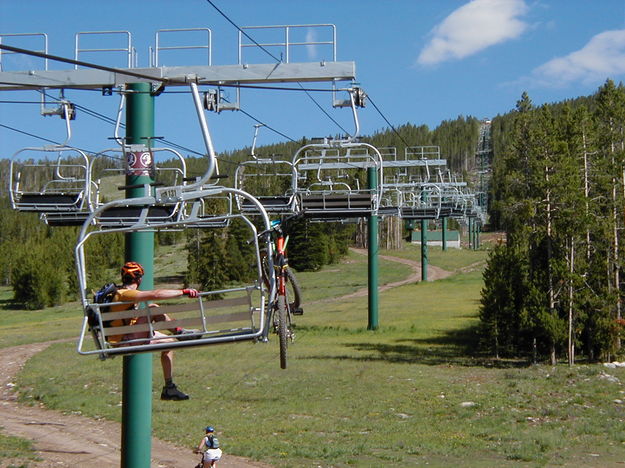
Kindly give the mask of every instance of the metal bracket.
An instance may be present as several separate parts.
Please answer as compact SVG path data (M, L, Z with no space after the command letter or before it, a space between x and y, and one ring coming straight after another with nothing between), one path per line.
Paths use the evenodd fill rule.
M240 90L237 86L236 91L236 101L232 103L226 101L223 96L221 88L211 89L204 93L203 100L203 106L205 110L219 113L226 110L232 111L240 109Z

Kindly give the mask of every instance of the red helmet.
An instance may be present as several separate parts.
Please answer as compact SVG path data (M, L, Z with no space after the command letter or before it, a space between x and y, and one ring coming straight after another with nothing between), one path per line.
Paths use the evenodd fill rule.
M144 271L143 267L139 263L130 261L124 264L121 270L122 283L130 283L138 280L144 275Z

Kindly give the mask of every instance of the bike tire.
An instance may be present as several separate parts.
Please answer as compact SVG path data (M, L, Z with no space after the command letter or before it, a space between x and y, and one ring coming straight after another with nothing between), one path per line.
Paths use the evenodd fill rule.
M289 309L292 313L292 311L301 307L301 297L302 299L301 289L293 271L289 268L286 268L287 292Z
M278 296L277 300L278 328L280 355L280 365L281 369L287 369L287 349L289 337L288 314L286 302L286 298L283 296Z
M267 256L266 252L261 252L261 265L262 279L265 286L267 290L269 290L270 284L270 276L271 274L269 270Z

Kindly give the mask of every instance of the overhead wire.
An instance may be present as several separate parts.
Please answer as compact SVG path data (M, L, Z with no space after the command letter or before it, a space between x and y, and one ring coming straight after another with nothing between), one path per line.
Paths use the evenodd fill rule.
M276 57L268 50L260 44L252 37L243 30L210 0L206 0L216 11L242 34L244 35L257 46L271 57L278 63L282 61Z
M212 0L206 0L213 8L231 24L242 34L244 35L257 46L271 57L278 62L280 62L280 60L248 34L240 27L220 9L216 6ZM320 110L345 133L349 133L309 94L309 90L305 89L300 83L297 83L300 87ZM376 110L394 132L407 147L409 145L381 111L369 96L370 101ZM289 90L296 90L296 88L285 88ZM316 89L313 91L321 91ZM326 90L331 92L334 90Z
M405 140L402 136L390 122L382 112L371 98L369 94L367 94L368 99L376 110L389 126L392 130L400 139L404 144L406 146L410 146Z
M242 34L246 36L250 40L257 46L275 60L277 64L282 61L276 57L268 50L254 39L231 19L221 10L216 6L212 0L206 0L214 9L232 25ZM347 134L350 133L328 113L309 93L300 83L296 83L322 112L336 125L344 132Z
M91 63L54 55L42 52L19 48L0 43L0 50L6 50L10 52L19 53L23 54L76 65L124 75L144 79L166 83L171 81L168 79L130 71L127 69L122 69ZM12 83L17 85L21 85L21 83Z
M10 130L14 132L22 134L28 136L57 145L60 145L60 143L56 141L25 131L0 123L0 127Z

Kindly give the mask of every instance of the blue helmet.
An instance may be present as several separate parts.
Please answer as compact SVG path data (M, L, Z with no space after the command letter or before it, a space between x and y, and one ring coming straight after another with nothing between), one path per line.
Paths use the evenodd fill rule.
M207 426L205 429L206 432L214 432L214 428L211 426Z

